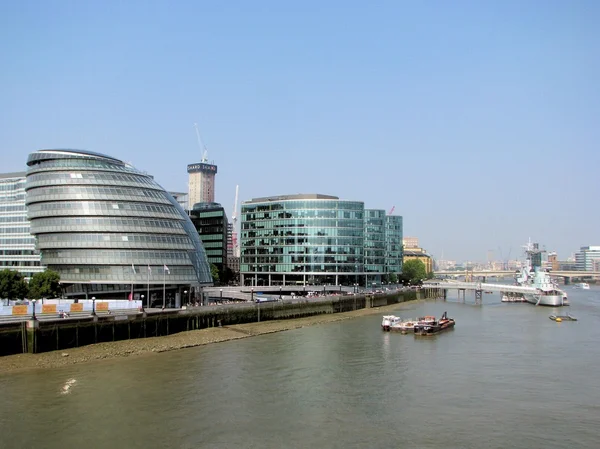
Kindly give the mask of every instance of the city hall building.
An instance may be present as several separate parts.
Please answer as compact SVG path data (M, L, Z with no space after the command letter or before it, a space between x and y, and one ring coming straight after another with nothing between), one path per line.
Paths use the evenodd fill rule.
M205 252L195 228L188 216L176 200L154 181L153 177L118 159L102 154L79 150L39 150L29 155L25 188L27 209L31 232L35 236L43 265L60 273L64 294L69 297L105 297L128 299L133 292L134 299L143 299L141 295L146 295L145 304L162 303L164 291L167 304L178 305L183 293L193 288L213 284Z
M352 285L370 286L381 283L389 273L400 273L402 261L402 218L395 216L386 216L383 210L365 210L363 202L342 200L335 196L316 194L300 194L260 198L243 202L241 212L241 235L240 284L245 285L263 286L278 285Z

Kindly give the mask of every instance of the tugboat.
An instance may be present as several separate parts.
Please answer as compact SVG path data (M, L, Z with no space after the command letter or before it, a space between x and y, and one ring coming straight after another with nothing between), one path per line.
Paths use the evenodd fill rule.
M414 334L423 336L430 335L455 327L455 320L447 317L447 312L444 312L440 320L436 320L436 318L431 316L427 316L420 319L418 323L414 326Z

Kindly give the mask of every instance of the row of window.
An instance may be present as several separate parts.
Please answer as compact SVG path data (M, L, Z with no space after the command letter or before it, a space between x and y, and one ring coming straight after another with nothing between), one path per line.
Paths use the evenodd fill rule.
M305 218L311 219L318 218L341 219L353 219L364 220L363 211L353 211L321 209L314 210L308 209L307 210L281 211L247 213L243 214L244 221L254 221L263 220Z
M36 188L27 191L27 203L39 202L45 200L64 200L72 198L77 200L84 199L98 199L103 200L121 198L134 201L151 198L160 202L170 204L162 191L149 189L94 186L54 186L50 187Z
M19 204L4 204L0 203L0 212L10 212L8 213L16 212L27 211L26 204L25 206L24 202L20 202Z
M64 217L60 218L43 218L32 220L31 225L36 227L57 226L61 227L76 226L81 226L99 228L117 227L124 229L130 227L138 227L143 226L149 228L159 228L177 230L182 230L182 222L175 220L168 220L141 218L97 217Z
M243 273L296 273L320 273L324 272L333 273L359 274L365 271L356 270L356 266L350 265L327 264L315 265L304 265L282 264L246 264L244 263L240 265L240 271Z
M320 237L324 236L335 237L350 237L363 238L364 234L362 229L348 228L302 228L300 229L269 229L249 230L241 232L241 238L243 239L261 237L298 236L307 237L311 237L315 236Z
M44 186L71 184L90 184L130 186L134 187L139 186L156 187L156 183L152 179L142 175L136 175L89 171L81 173L58 173L54 172L50 173L31 174L27 176L27 189Z
M293 219L258 220L250 222L246 221L242 222L241 230L260 229L289 228L353 228L364 229L364 220L349 219L311 218L296 218Z
M157 204L143 203L121 202L116 203L110 202L106 202L80 201L76 202L70 201L59 201L55 202L41 203L31 204L28 208L28 212L30 217L34 215L43 215L42 212L45 213L59 211L62 215L66 212L75 215L101 215L107 213L113 214L116 210L131 211L151 215L155 213L168 214L178 218L181 218L178 212L172 206L168 206Z
M61 233L57 234L40 234L38 237L38 243L42 246L48 243L53 242L64 244L70 244L74 242L96 243L97 242L129 242L140 243L163 244L169 244L183 246L189 246L190 242L188 236L174 235L146 234L130 234L126 235L120 234L72 234Z
M364 210L364 202L358 202L334 200L288 200L290 201L272 202L265 203L243 204L242 207L242 213L253 212L287 210L325 209L335 210L336 209L362 211Z
M4 216L0 215L0 223L23 223L28 222L26 215L16 215Z
M241 251L243 255L283 255L328 254L363 255L364 249L360 246L303 246L299 247L295 246L290 246L288 247L269 247L245 248Z
M69 169L69 172L73 170L97 170L113 172L134 173L140 173L136 170L126 165L119 165L115 163L108 163L101 160L85 159L55 159L50 161L46 160L38 163L32 166L28 169L28 174L32 174L49 171L58 172L62 168Z

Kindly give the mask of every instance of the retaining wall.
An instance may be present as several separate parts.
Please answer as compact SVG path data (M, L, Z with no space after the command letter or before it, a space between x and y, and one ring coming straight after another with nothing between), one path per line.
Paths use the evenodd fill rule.
M154 313L141 313L130 315L115 315L91 316L59 320L32 320L15 323L4 323L0 325L0 355L5 355L28 352L37 353L72 348L96 343L148 337L164 336L180 332L206 328L262 321L291 319L323 314L346 312L367 308L384 306L425 297L424 293L411 291L402 293L360 296L340 296L312 299L292 303L284 302L275 302L241 305L168 310Z

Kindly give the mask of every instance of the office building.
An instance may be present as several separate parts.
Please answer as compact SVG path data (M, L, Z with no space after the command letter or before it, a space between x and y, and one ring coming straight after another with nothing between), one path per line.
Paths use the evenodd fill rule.
M397 260L398 244L401 239L402 217L387 220L384 210L365 210L363 202L342 200L335 196L316 194L298 194L258 198L243 202L241 211L240 256L240 284L245 285L353 285L370 286L374 283L380 283L386 274L386 266L391 270L399 265ZM386 235L392 239L388 259ZM389 222L390 228L388 233L385 228Z
M364 213L364 268L367 284L367 286L372 284L379 285L382 281L382 277L385 273L386 238L386 214L385 210L366 209Z
M389 275L393 273L398 274L402 272L403 250L403 220L401 216L391 215L386 215L385 220L385 274L389 282Z
M188 165L187 170L189 175L188 188L188 209L193 209L195 204L200 203L213 203L215 200L215 176L217 172L217 165L202 162Z
M27 280L34 274L46 270L41 264L39 252L35 248L35 238L30 232L30 225L27 215L25 199L26 172L21 172L0 174L0 271L6 268L20 272Z
M594 263L595 260L600 260L600 246L581 246L579 252L575 254L576 267L578 271L593 271Z
M217 203L196 203L193 209L189 211L190 218L196 229L205 249L208 262L215 265L219 269L219 273L223 273L227 263L227 252L228 220L225 211L221 204Z
M151 300L161 303L165 292L167 304L178 305L184 290L212 284L209 265L202 245L194 226L183 209L151 176L118 159L102 154L79 150L41 150L29 155L26 185L26 200L28 217L31 223L31 232L37 239L37 247L41 253L42 263L60 274L64 293L71 297L84 297L139 298L150 293Z

